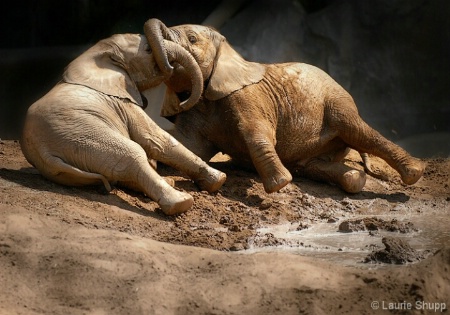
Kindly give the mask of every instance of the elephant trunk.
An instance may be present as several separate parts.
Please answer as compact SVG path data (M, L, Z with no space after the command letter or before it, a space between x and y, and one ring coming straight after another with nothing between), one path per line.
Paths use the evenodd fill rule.
M163 42L167 49L168 57L170 61L179 63L183 67L189 78L191 82L191 92L190 97L186 100L179 104L183 111L187 110L191 108L197 103L201 96L203 91L203 76L200 68L193 56L185 49L180 45L174 42L164 40Z
M165 47L163 39L171 39L170 35L170 31L160 20L152 18L148 20L144 25L144 32L148 42L153 52L154 57L157 64L165 76L169 77L173 71L173 67L170 65Z
M152 50L156 63L165 76L173 74L173 68L170 64L170 62L177 62L185 69L191 81L191 95L188 99L180 103L180 107L184 110L187 110L194 106L198 101L203 91L203 76L199 67L196 61L189 52L184 49L181 45L175 43L174 38L175 34L158 19L149 19L144 25L144 32L148 42Z

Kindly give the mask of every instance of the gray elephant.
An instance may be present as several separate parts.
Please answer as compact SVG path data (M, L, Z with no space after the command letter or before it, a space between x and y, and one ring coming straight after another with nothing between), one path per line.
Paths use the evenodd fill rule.
M28 109L20 142L22 150L27 160L38 169L43 176L57 183L74 186L99 184L103 183L107 190L111 190L111 183L117 183L142 192L158 203L163 212L169 215L181 213L189 209L193 203L193 197L186 192L176 190L156 172L154 160L160 161L182 171L194 180L201 188L210 192L218 190L226 179L225 174L212 168L154 123L145 113L142 107L146 101L140 92L162 83L173 70L169 62L182 64L185 68L201 76L198 66L191 56L181 47L169 42L167 47L160 46L169 54L164 76L155 66L149 66L154 59L144 36L136 34L118 34L100 41L69 64L64 73L62 81ZM191 85L192 89L191 97L179 105L188 107L196 103L202 92L202 81L198 80Z
M414 184L421 178L425 166L423 162L411 156L403 149L386 139L363 121L351 96L325 72L313 66L301 63L263 64L246 61L231 47L222 35L212 28L196 25L184 25L168 28L159 20L151 19L144 24L144 31L152 49L158 49L158 43L164 43L163 39L179 44L191 53L199 65L205 85L203 96L196 106L180 113L177 96L190 89L189 71L179 66L175 67L174 74L167 83L169 90L160 114L174 121L175 126L171 133L186 146L205 160L209 159L219 151L229 154L235 162L245 165L253 165L259 174L267 192L278 191L292 180L291 172L302 174L316 180L329 182L337 185L347 192L355 193L361 191L366 182L366 173L346 165L341 161L350 148L359 151L367 162L368 153L382 158L399 173L403 182L407 184ZM155 56L157 64L162 65L168 61L161 54Z

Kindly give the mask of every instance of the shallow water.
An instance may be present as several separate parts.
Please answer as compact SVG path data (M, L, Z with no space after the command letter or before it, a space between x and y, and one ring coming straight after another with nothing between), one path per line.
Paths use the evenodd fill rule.
M384 266L380 264L371 264L363 263L365 257L374 250L385 248L381 240L383 236L401 237L405 240L415 249L419 251L430 250L432 253L450 242L450 209L441 209L436 211L418 215L382 215L378 217L390 222L394 218L403 222L411 222L418 231L408 233L390 232L378 230L373 237L366 231L347 233L338 231L340 222L332 223L319 223L300 231L292 231L290 223L264 228L257 230L262 234L271 233L277 238L298 242L298 246L287 245L261 248L251 248L245 252L249 253L263 251L280 251L309 256L344 265L370 268Z

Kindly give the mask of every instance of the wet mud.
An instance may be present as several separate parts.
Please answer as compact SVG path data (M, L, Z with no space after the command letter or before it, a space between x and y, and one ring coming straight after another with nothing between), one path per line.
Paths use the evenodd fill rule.
M385 247L384 249L376 250L367 256L364 261L366 263L378 263L397 264L401 264L417 262L423 259L432 253L429 250L421 251L416 250L409 245L405 240L401 238L391 237L383 237L382 242Z
M363 218L351 219L345 220L339 224L338 231L348 233L362 231L377 231L382 230L391 232L408 233L418 231L411 222L402 222L395 218L388 221L382 218L374 217L367 217Z

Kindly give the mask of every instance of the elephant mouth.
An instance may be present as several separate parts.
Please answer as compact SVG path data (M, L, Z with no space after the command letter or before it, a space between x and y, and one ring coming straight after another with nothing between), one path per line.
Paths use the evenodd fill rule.
M180 102L180 103L190 98L191 92L189 91L183 91L175 94L177 95L177 96Z

